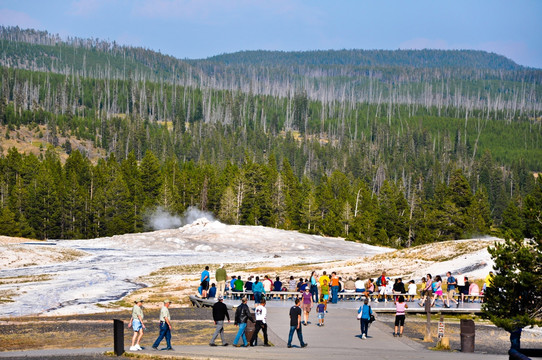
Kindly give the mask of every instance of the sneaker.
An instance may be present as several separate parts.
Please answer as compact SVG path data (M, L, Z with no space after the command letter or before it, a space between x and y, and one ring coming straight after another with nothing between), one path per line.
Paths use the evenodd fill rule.
M171 347L165 349L168 351L172 351L175 350Z
M400 332L399 337L402 337L403 334L401 333Z
M136 350L143 350L143 348L138 344L137 344L134 346L138 349Z
M393 335L395 337L397 337L397 333L394 332Z
M291 348L292 346L291 345L287 345L287 348Z
M227 343L225 343L221 346L228 346L230 344Z
M136 346L132 346L128 349L131 351L138 351L139 350Z
M362 339L367 339L366 335L364 333L362 336Z
M214 343L210 343L209 346L218 346Z
M301 344L301 348L304 348L308 346L307 342L306 344L305 342L302 346Z
M262 345L265 347L270 347L271 345L267 343L267 344Z
M456 304L456 308L460 307L459 306L459 300Z
M159 349L157 347L153 346L152 345L152 349L157 351Z

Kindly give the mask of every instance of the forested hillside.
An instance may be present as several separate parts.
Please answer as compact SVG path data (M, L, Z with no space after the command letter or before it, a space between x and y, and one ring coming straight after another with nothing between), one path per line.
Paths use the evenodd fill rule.
M526 203L541 207L541 183L532 175L542 170L539 70L524 69L499 56L480 52L413 52L325 52L321 54L290 53L284 60L257 65L262 52L225 56L203 61L182 61L146 50L75 38L64 42L46 33L2 27L2 57L0 97L1 150L0 167L0 234L48 238L87 238L145 230L145 217L158 206L178 215L192 205L212 212L227 223L255 224L306 231L399 247L501 231L532 232L537 214ZM354 62L355 57L384 58L377 67ZM343 95L320 98L321 91L339 92L336 79L340 79ZM224 78L231 66L225 62L236 63L231 83ZM316 72L309 76L302 67L308 64ZM91 154L105 154L99 161L90 161ZM256 65L262 76L251 77ZM371 70L365 74L358 66L368 66ZM299 56L305 65L291 63ZM354 97L356 89L368 96ZM389 80L395 77L403 79L398 83ZM342 55L347 65L338 64ZM513 214L519 221L507 221ZM403 66L409 61L419 65ZM428 65L419 64L426 57Z

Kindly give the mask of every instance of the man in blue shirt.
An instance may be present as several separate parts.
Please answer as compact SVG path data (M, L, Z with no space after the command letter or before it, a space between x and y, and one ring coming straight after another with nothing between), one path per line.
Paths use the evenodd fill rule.
M455 302L457 307L459 306L459 302L455 300L454 295L455 297L455 291L457 284L455 277L454 278L449 270L447 273L447 307L450 307L450 301Z
M201 282L202 294L202 298L207 298L207 292L209 288L210 275L209 270L209 266L206 266L204 271L201 274Z
M282 284L283 286L282 282L281 282L279 277L277 275L276 280L274 283L274 286L273 290L276 291L282 291Z

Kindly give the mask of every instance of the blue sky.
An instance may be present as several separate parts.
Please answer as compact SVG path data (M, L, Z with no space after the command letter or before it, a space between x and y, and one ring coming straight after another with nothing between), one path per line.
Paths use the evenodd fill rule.
M507 56L522 65L542 68L542 1L538 0L457 0L453 1L427 0L419 1L395 0L351 1L329 0L169 0L0 0L0 24L34 28L65 36L100 38L129 45L142 46L181 58L201 58L227 52L258 49L277 50L350 49L416 49L427 48L450 49L476 49L494 52Z

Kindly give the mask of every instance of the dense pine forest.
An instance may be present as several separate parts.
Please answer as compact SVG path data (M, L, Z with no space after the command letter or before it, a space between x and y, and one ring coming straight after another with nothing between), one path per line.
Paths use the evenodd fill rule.
M44 32L1 27L0 148L0 234L40 238L89 238L149 230L145 219L159 206L176 215L192 207L209 211L226 223L272 226L398 247L487 234L522 234L530 237L539 228L542 209L542 182L536 178L542 169L541 70L524 68L499 55L475 51L338 51L291 53L257 51L223 55L203 60L180 60L145 49L76 38L64 40Z

